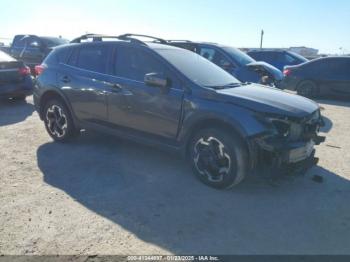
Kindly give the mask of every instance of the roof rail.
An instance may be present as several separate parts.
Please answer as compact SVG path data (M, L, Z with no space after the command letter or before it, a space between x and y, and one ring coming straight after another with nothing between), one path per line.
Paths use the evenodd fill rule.
M81 43L82 40L92 39L94 41L102 41L102 38L117 38L116 36L112 36L99 34L85 34L81 36L72 40L72 41L69 42L72 43Z
M247 48L249 52L250 51L285 51L289 49L287 48Z
M108 39L129 40L128 41L137 43L145 45L145 43L144 42L137 39L131 38L126 38L128 39L118 36L107 35L97 34L86 34L74 39L69 43L81 43L82 40L92 39L93 42L103 41L103 38Z
M192 43L192 41L188 40L167 40L168 43L181 42Z
M167 41L163 39L147 35L137 34L133 34L127 33L129 34L124 34L119 36L118 38L122 40L137 40L143 43L142 41L137 39L133 38L134 36L138 37L142 37L149 38L155 40L160 43L163 44L167 44Z

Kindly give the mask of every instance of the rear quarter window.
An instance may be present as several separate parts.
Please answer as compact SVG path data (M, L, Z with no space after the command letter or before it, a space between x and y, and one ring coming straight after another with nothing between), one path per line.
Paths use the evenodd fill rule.
M51 52L45 59L43 63L47 65L53 65L57 64L57 57L55 53L56 52Z
M67 63L67 64L72 66L76 66L78 59L79 52L79 48L75 47L76 48L72 48L71 53L68 58Z
M50 65L62 63L67 63L67 61L71 52L71 49L69 48L65 48L61 49L55 50L50 53L49 54L45 60L44 64Z
M64 48L62 49L56 53L57 58L57 62L60 63L67 63L67 61L72 50L69 48Z

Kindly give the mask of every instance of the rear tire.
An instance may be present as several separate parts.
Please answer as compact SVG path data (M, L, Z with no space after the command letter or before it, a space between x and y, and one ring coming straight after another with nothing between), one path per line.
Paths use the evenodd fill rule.
M219 189L227 189L240 183L246 176L248 169L248 152L245 145L240 137L233 132L229 133L223 130L219 129L208 128L200 131L195 135L189 145L189 150L190 162L193 170L197 177L205 184L211 187Z
M318 94L318 88L316 84L312 81L306 80L307 81L303 81L298 85L297 90L297 94L308 98L312 98L317 96Z
M75 128L71 114L67 106L59 99L52 99L47 101L44 107L43 115L44 119L45 127L49 135L56 141L60 142L64 142L68 141L74 137L78 134L78 130Z

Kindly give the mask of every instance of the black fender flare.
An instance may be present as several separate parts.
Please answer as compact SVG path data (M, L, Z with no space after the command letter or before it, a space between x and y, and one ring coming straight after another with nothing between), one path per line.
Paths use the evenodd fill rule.
M40 96L38 100L38 105L39 105L38 109L40 119L43 120L43 109L46 101L48 101L48 99L54 98L58 98L62 100L68 108L72 117L75 126L77 126L78 121L72 108L70 103L68 99L61 90L55 88L52 88L45 90Z

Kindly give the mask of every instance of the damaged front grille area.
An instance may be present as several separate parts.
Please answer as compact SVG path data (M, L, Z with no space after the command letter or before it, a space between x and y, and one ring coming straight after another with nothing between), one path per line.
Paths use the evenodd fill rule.
M315 155L314 145L318 145L325 141L325 137L319 136L318 134L320 127L324 125L320 112L318 110L306 118L297 120L290 120L286 118L265 118L265 123L267 123L270 128L270 132L253 139L256 159L254 162L255 167L259 167L258 170L268 170L272 177L282 173L285 173L281 171L289 171L299 169L306 170L311 166L317 163L317 159L313 156Z
M264 123L271 132L265 137L271 137L280 143L289 142L304 141L312 139L316 136L320 129L324 124L323 120L320 114L319 109L309 116L301 119L289 119L286 117L283 118L279 117L268 117L259 116L260 121Z

